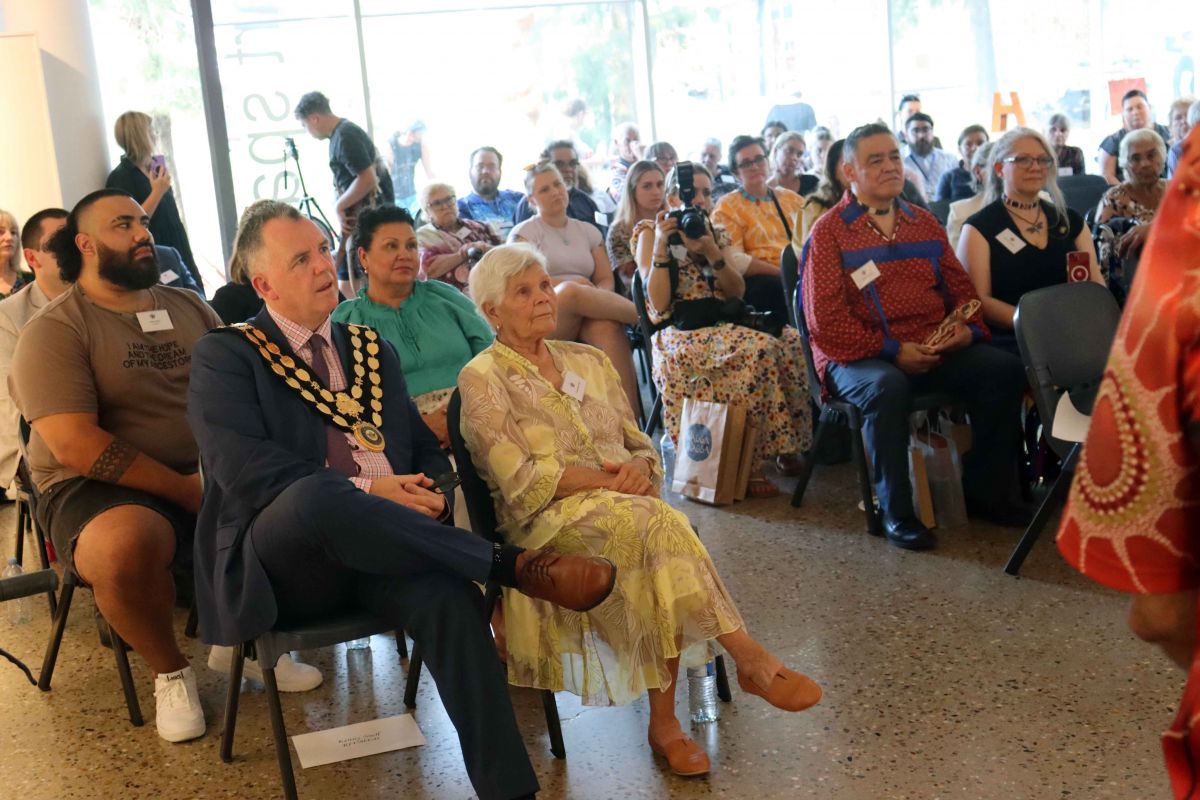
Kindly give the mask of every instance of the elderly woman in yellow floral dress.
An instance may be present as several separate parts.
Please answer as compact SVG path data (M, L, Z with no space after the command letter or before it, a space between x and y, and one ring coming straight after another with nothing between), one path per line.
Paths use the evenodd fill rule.
M509 681L517 685L572 691L590 705L623 704L649 691L649 744L677 774L696 775L710 771L707 753L683 733L675 714L674 693L681 651L715 638L736 661L741 689L786 710L800 711L819 701L820 689L811 680L789 669L749 636L734 604L686 517L658 498L662 474L650 440L637 427L615 369L602 351L587 345L546 339L555 331L557 298L542 255L529 244L497 247L484 256L470 276L470 294L496 332L496 342L469 362L459 376L463 435L474 462L491 489L506 540L523 547L545 547L565 554L602 554L617 566L617 582L611 597L591 611L577 614L505 591Z

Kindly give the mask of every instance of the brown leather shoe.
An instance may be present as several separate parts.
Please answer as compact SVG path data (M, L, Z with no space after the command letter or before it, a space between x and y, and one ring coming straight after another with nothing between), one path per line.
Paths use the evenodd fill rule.
M816 683L807 677L785 667L774 676L770 686L764 690L751 680L744 678L740 670L737 677L739 685L743 691L759 696L775 707L788 711L802 711L818 703L822 695L822 691Z
M648 742L652 752L666 759L671 770L674 774L687 777L708 774L711 769L710 761L707 753L691 738L684 736L678 739L673 739L665 745L661 746L648 734Z
M526 550L518 556L515 568L518 591L532 598L544 600L567 609L579 612L589 611L607 598L615 585L616 567L610 560L598 557L566 555L544 550Z

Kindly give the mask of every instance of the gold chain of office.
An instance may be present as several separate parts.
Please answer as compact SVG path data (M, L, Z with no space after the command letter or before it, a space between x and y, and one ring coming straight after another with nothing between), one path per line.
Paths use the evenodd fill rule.
M340 429L352 433L358 443L371 452L382 452L386 446L382 431L382 392L378 356L379 352L378 335L374 330L363 326L347 325L352 347L354 379L348 393L343 391L333 392L323 385L301 364L291 357L282 353L279 347L268 339L264 332L248 324L242 323L233 326L242 332L276 374L303 399ZM371 383L369 390L371 397L368 401L371 411L369 420L363 418L367 409L363 404L366 382Z

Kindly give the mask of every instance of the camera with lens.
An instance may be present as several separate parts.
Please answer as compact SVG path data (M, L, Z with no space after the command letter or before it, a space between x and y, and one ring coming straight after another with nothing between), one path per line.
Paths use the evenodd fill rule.
M472 265L478 262L483 257L483 251L477 247L469 247L466 252L467 261Z
M676 164L677 190L684 207L668 213L668 217L678 220L678 229L689 239L699 239L709 232L708 216L704 210L694 205L696 193L694 183L694 167L690 161L681 161ZM675 245L683 245L683 240L679 233L672 233L668 243Z

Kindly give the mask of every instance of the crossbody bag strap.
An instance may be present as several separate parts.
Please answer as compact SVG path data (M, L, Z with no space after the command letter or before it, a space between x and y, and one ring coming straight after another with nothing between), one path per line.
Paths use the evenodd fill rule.
M773 190L768 189L768 191L774 204L780 219L784 226L788 242L792 241L793 235L791 227Z

